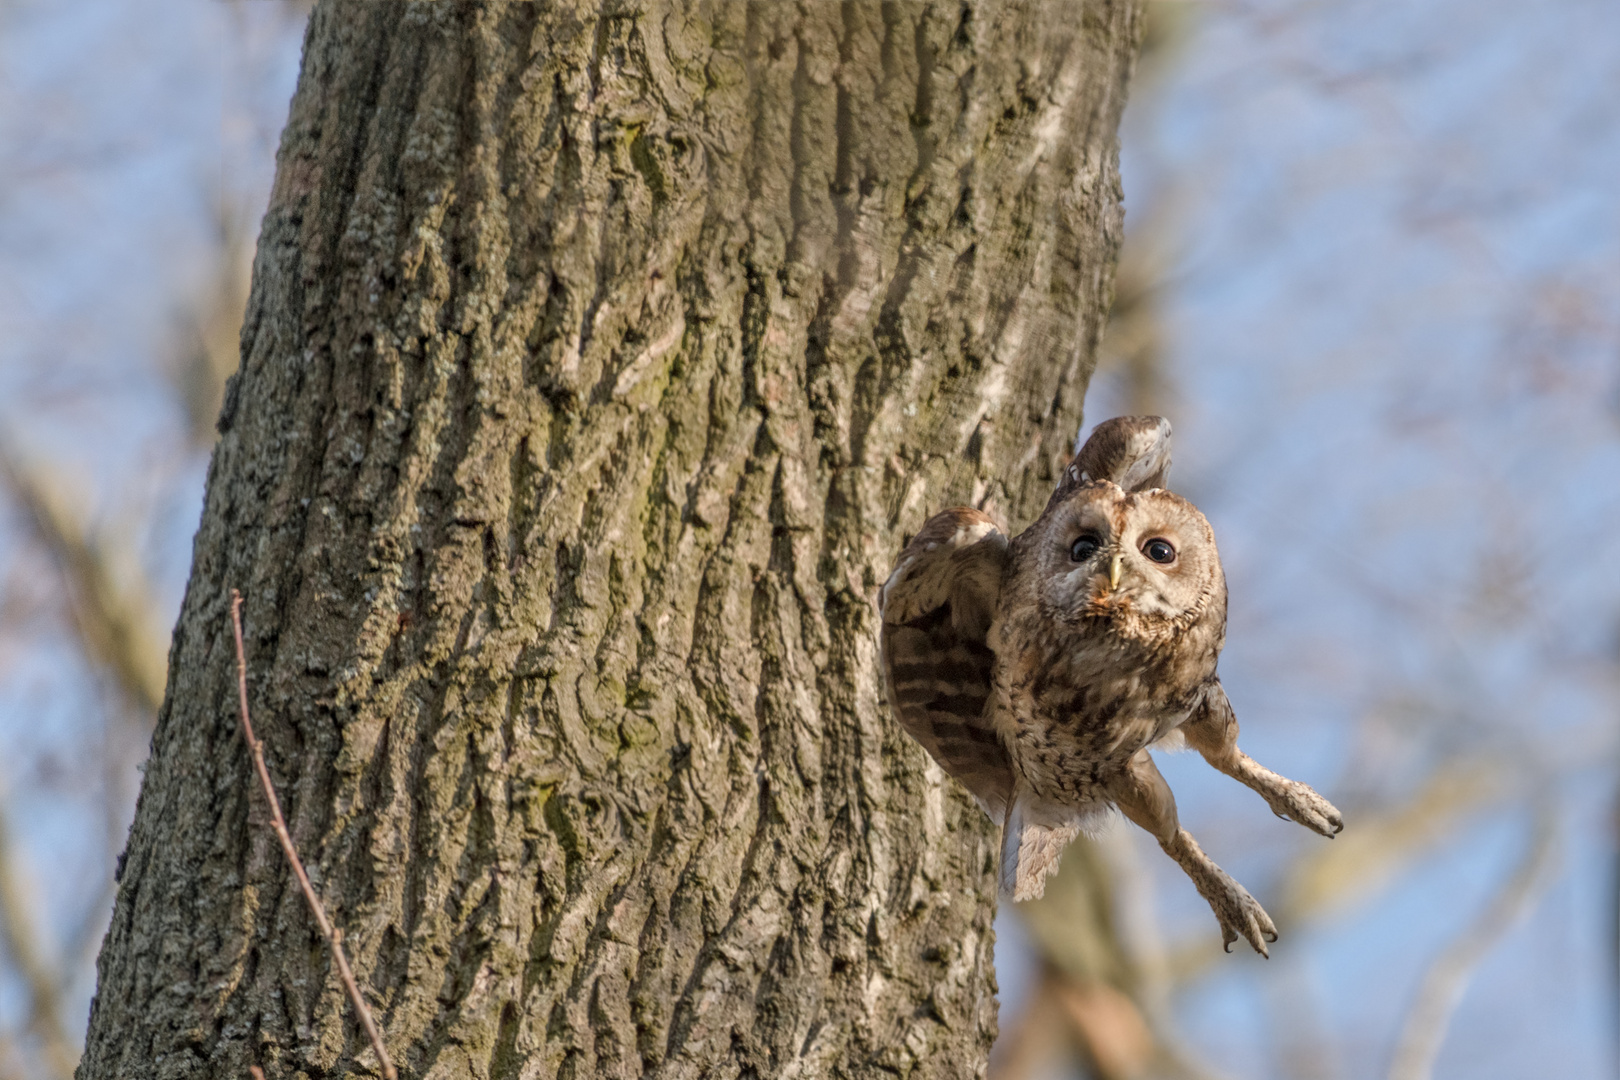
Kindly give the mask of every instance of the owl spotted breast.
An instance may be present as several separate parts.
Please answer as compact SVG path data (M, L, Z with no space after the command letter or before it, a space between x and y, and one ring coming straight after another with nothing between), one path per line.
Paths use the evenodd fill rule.
M1163 488L1170 463L1170 425L1159 417L1121 417L1100 424L1067 469L1041 517L1010 542L988 515L971 508L951 508L931 517L903 551L879 596L882 661L890 704L901 723L1003 828L1001 883L1016 901L1039 896L1064 847L1114 806L1156 838L1213 908L1227 946L1241 937L1264 956L1277 931L1261 905L1209 858L1179 822L1172 794L1148 752L1149 746L1190 746L1212 765L1256 790L1277 814L1331 837L1343 827L1337 810L1311 788L1265 769L1236 747L1237 721L1215 672L1225 633L1226 588L1212 529L1193 504Z

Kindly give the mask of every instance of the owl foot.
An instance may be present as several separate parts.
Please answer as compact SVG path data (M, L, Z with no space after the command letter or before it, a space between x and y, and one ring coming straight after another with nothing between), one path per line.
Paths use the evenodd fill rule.
M1195 885L1210 905L1221 927L1224 951L1230 952L1230 946L1240 938L1249 943L1253 949L1263 957L1270 958L1266 944L1277 940L1278 933L1273 922L1263 908L1247 891L1243 886L1211 863L1212 874L1208 880L1195 880Z
M1306 784L1271 774L1274 780L1256 788L1277 816L1293 821L1329 838L1342 831L1343 825L1340 813L1332 804Z
M1269 957L1266 942L1277 940L1278 934L1274 924L1261 905L1234 879L1205 854L1193 838L1182 828L1161 845L1191 878L1198 892L1210 905L1221 927L1224 948L1229 952L1231 944L1241 938L1263 957Z
M1204 699L1194 714L1180 729L1188 746L1198 750L1212 766L1242 782L1262 796L1276 815L1300 824L1330 839L1343 829L1342 817L1334 806L1306 784L1288 779L1258 764L1237 747L1238 725L1229 701L1218 680L1212 680L1206 687Z

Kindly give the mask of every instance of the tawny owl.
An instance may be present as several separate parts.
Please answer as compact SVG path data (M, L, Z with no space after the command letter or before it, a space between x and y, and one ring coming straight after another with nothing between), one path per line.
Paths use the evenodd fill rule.
M1122 417L1100 424L1065 473L1041 517L1010 542L988 515L971 508L948 509L929 519L903 552L880 594L881 652L889 700L902 726L1003 825L1001 880L1016 901L1040 896L1064 846L1116 806L1159 841L1215 911L1227 948L1241 936L1264 956L1277 931L1260 904L1210 859L1178 821L1173 795L1148 754L1149 746L1196 748L1210 764L1256 790L1276 813L1330 837L1342 828L1339 812L1312 789L1263 768L1236 747L1238 725L1215 671L1225 632L1226 587L1211 527L1194 505L1162 488L1169 468L1170 424L1159 417Z

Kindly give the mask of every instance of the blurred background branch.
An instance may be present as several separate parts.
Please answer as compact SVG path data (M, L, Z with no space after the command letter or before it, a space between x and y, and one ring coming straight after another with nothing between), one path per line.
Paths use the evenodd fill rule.
M141 717L149 726L161 704L166 676L166 641L155 628L159 619L151 591L128 566L122 575L113 570L107 547L92 536L82 516L65 505L71 485L22 459L13 447L0 441L0 480L23 514L36 540L50 555L61 574L62 598L87 659L107 673L126 701L130 715Z
M113 872L133 808L136 775L165 692L169 628L178 603L200 487L225 381L236 367L257 220L267 196L276 142L291 91L308 3L219 3L140 11L98 0L68 8L21 0L0 13L0 213L0 512L0 793L0 1077L72 1077L94 980L93 965L116 887Z
M1003 1036L991 1065L996 1079L1429 1076L1473 1079L1612 1076L1620 963L1620 848L1614 838L1620 565L1608 540L1620 527L1620 224L1610 188L1620 163L1607 92L1620 65L1620 14L1584 0L1303 5L1260 1L1151 4L1122 142L1128 223L1112 313L1087 407L1088 422L1125 412L1169 414L1178 432L1173 484L1205 509L1219 533L1233 601L1222 673L1257 758L1315 785L1346 811L1347 830L1330 844L1275 823L1252 795L1185 756L1164 760L1188 828L1269 906L1283 933L1269 964L1221 954L1204 906L1150 840L1123 825L1071 851L1044 901L999 912ZM71 1072L140 762L164 691L165 659L223 384L235 369L256 231L296 66L306 4L59 5L12 0L0 16L0 792L0 1079ZM1522 926L1538 902L1558 914Z
M1205 509L1218 531L1232 596L1231 633L1221 666L1252 753L1317 786L1345 811L1347 830L1330 844L1281 834L1257 816L1251 797L1175 757L1161 761L1182 804L1182 820L1241 880L1256 881L1283 934L1266 966L1226 955L1152 842L1121 825L1076 859L1042 905L1004 905L1007 970L1024 970L991 1071L1001 1077L1159 1077L1209 1071L1315 1080L1369 1076L1612 1076L1620 967L1594 958L1620 956L1620 826L1612 826L1617 666L1613 645L1620 579L1613 556L1564 557L1620 525L1620 312L1598 298L1620 290L1620 220L1596 181L1620 165L1620 140L1590 138L1578 117L1603 111L1589 81L1620 69L1620 14L1558 2L1529 20L1514 5L1442 3L1415 10L1371 1L1348 6L1150 3L1144 54L1123 131L1127 226L1113 309L1087 405L1088 423L1125 412L1169 414L1178 432L1173 485ZM1071 1005L1099 985L1131 1011L1094 1005L1134 1054L1101 1046ZM1564 916L1515 930L1545 894ZM1502 860L1514 828L1530 820L1532 843ZM1508 132L1532 133L1540 160L1525 159ZM1557 864L1558 846L1599 856Z
M183 407L192 441L198 448L211 448L216 438L216 425L226 382L239 366L241 324L249 293L253 235L247 225L253 219L250 209L241 204L241 194L220 190L213 199L214 250L211 255L211 271L206 277L203 295L187 303L181 320L184 328L181 345L168 369L177 395Z
M11 821L0 801L0 933L4 937L7 958L24 981L28 995L26 1029L39 1044L42 1063L49 1076L62 1080L71 1078L79 1056L78 1047L65 1028L61 998L64 969L57 958L45 955L44 939L27 894L27 875L11 841Z
M1462 934L1441 952L1426 972L1396 1044L1388 1080L1429 1080L1449 1025L1472 973L1507 931L1528 914L1554 865L1558 822L1553 802L1545 795L1537 802L1533 815L1533 829L1520 864L1501 883L1495 895Z

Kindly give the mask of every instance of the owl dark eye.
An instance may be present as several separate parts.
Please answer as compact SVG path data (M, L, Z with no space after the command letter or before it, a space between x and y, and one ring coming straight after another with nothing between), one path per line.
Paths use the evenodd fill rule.
M1146 542L1142 549L1149 559L1157 563L1166 564L1173 562L1176 556L1175 548L1167 541L1161 538L1155 538Z
M1085 533L1074 541L1070 550L1071 559L1079 563L1087 560L1098 551L1101 545L1101 539L1093 533Z

